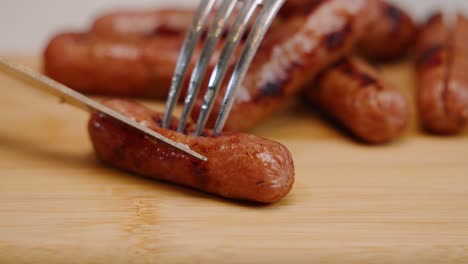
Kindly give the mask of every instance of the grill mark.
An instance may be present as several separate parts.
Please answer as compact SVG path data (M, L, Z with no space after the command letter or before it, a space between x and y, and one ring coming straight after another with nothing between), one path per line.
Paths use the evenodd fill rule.
M258 93L254 100L256 102L267 97L273 98L280 97L284 95L284 91L283 90L285 81L278 81L272 80L260 88Z
M159 25L152 30L143 35L145 36L143 37L150 38L156 36L162 35L169 36L180 36L184 34L180 29L176 29L167 25Z
M373 85L379 90L382 90L383 88L374 77L371 76L358 69L347 59L345 59L339 67L340 70L350 78L358 82L361 87L367 87Z
M270 80L264 85L258 88L258 89L253 97L253 102L258 103L267 98L276 98L286 96L285 91L285 87L289 81L294 77L290 73L296 69L303 66L295 62L291 62L289 66L286 71L288 77L285 79L274 79Z
M436 44L438 45L433 45L426 49L421 54L417 59L417 63L418 67L430 67L440 65L442 62L442 53L446 47L447 46L440 44Z
M338 31L333 32L325 36L323 42L327 49L330 50L336 50L342 47L346 41L348 35L351 33L352 29L351 22L347 22L349 23L346 23L345 27Z

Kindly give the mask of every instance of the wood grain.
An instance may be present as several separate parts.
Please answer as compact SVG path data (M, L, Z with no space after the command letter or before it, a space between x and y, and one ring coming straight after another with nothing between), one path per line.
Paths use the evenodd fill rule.
M95 160L86 132L87 114L62 104L57 100L0 75L0 263L187 263L283 263L287 261L315 263L468 263L468 134L447 138L427 135L419 131L413 110L413 123L401 139L389 145L374 147L358 144L300 104L292 104L256 130L256 134L279 141L288 146L294 155L296 167L296 184L291 194L278 205L260 207L228 201L198 192L128 174L103 166ZM405 64L385 66L384 73L396 81L409 97L413 91L411 67ZM25 57L14 57L16 61L38 68L40 61ZM151 103L155 108L161 108L161 104Z

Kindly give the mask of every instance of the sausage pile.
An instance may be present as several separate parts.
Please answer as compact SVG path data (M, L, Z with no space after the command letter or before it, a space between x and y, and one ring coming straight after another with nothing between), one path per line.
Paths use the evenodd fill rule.
M272 115L292 97L305 94L306 101L337 121L363 142L378 144L394 140L405 130L409 117L409 102L396 86L383 77L367 60L375 62L399 59L415 53L418 85L417 90L417 104L423 126L429 131L439 133L456 133L463 129L468 119L468 78L462 71L468 67L468 48L465 44L468 37L468 20L460 15L455 26L445 25L441 15L436 15L420 28L404 10L381 0L287 0L264 40L239 90L231 113L225 127L226 131L248 131ZM267 203L277 202L288 193L294 180L294 166L289 151L281 144L249 135L229 132L220 136L213 136L209 130L201 137L189 136L191 127L184 135L159 127L160 114L153 112L140 105L122 100L111 100L104 103L120 112L146 124L151 128L206 155L210 160L205 164L150 140L100 114L93 114L89 126L89 132L99 158L122 169L195 188L225 197ZM127 11L110 13L98 18L89 31L81 33L70 32L57 35L49 43L44 53L44 71L50 77L84 93L123 97L140 97L164 100L167 95L180 48L187 28L191 24L192 10L157 10L137 12ZM220 108L220 100L215 103L208 125L212 126ZM202 102L202 96L197 100L192 116L198 116ZM193 69L202 47L198 46L189 70ZM219 48L211 60L209 70L213 69L220 52Z

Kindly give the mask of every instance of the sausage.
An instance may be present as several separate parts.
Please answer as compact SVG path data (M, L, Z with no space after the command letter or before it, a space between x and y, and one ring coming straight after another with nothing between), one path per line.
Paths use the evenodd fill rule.
M370 6L371 0L332 0L323 2L306 17L297 16L289 20L265 38L238 92L231 112L225 126L227 131L245 131L254 127L269 116L286 103L289 98L298 95L306 84L314 79L319 72L350 52L361 37L369 22L366 15ZM213 127L222 102L222 96L217 96L212 113L208 122L209 126ZM191 116L196 120L203 101L199 99Z
M83 93L116 96L135 97L166 98L171 84L172 77L182 42L184 37L170 36L156 36L149 39L118 40L99 37L93 34L63 33L55 37L49 44L44 53L44 71L49 77ZM200 56L202 47L198 45L188 70L193 71L196 59ZM212 70L221 52L218 47L210 63L208 70Z
M375 10L369 15L375 18L373 22L359 44L357 48L360 54L369 59L377 61L400 59L408 54L415 40L415 36L417 36L417 28L413 20L408 13L401 8L393 4L388 3L384 1L377 0L377 4Z
M112 41L96 37L88 34L70 33L63 33L55 37L49 44L44 53L44 71L46 75L74 89L84 93L118 96L135 96L163 98L167 95L173 72L182 40L176 37L158 37L143 41Z
M362 60L357 58L345 58L335 65L321 74L316 81L316 85L307 90L307 96L308 100L317 106L326 114L335 119L359 139L367 143L377 144L389 142L399 136L407 125L409 117L408 103L404 96L391 84L382 79L375 69Z
M214 136L209 131L205 131L203 137L187 136L193 129L193 124L187 129L186 134L181 134L171 130L160 128L162 114L154 112L143 106L133 102L118 100L107 100L102 103L115 110L144 124L151 129L178 142L188 145L192 149L208 157L208 162L201 161L164 143L151 140L139 132L100 113L92 114L88 128L91 140L98 158L106 163L121 169L149 177L190 187L226 198L264 203L276 203L289 193L294 181L294 164L290 153L286 147L273 141L250 135L235 133L230 133ZM171 128L175 129L178 123L172 123Z
M330 0L322 2L306 16L296 16L288 20L269 32L258 52L237 95L236 101L225 128L231 131L244 131L250 129L272 114L286 102L288 98L299 94L305 84L314 79L317 73L351 51L362 35L369 22L366 14L373 0ZM150 38L141 38L122 41L103 37L92 33L79 35L67 34L58 36L50 42L45 52L44 68L47 75L73 88L83 92L143 97L150 96L165 98L177 59L176 51L180 45L181 39L175 36L156 35ZM208 124L212 126L219 109L221 96L219 95ZM196 116L202 103L200 97L192 114ZM235 65L231 65L230 73ZM215 63L217 57L212 59Z
M441 134L452 134L460 132L466 125L468 121L468 77L466 73L468 58L468 49L466 45L468 38L468 19L459 14L455 27L451 28L445 23L442 14L434 14L423 27L417 45L417 59L416 63L417 79L417 106L423 127L430 132Z

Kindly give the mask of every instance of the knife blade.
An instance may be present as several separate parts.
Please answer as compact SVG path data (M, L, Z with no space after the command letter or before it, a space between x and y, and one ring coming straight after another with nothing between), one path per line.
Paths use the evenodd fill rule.
M72 89L24 66L7 61L0 57L0 70L17 80L21 81L34 87L61 98L65 102L86 111L98 111L143 132L151 138L161 141L190 155L204 161L208 160L206 157L192 150L187 145L176 142L121 114Z

